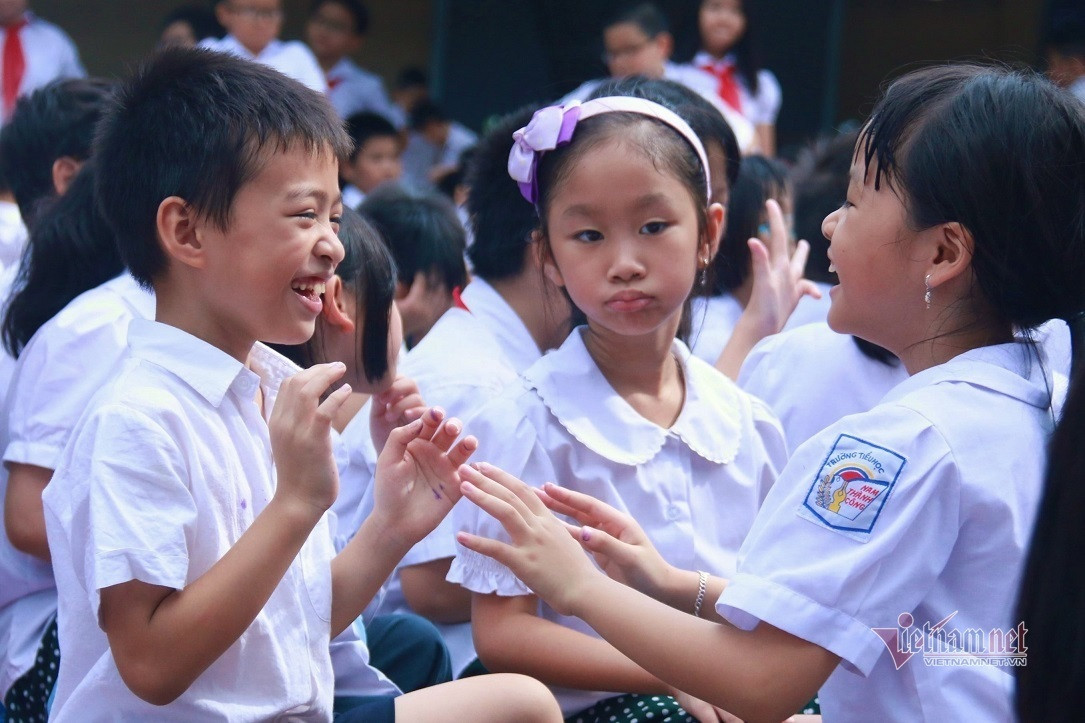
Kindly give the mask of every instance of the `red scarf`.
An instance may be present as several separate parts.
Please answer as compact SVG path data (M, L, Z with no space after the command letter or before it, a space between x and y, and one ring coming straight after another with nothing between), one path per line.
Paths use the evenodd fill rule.
M725 103L736 111L742 114L742 105L739 90L739 85L736 76L736 69L733 63L727 62L716 63L703 65L702 69L708 72L717 78L718 84L717 91L718 95Z
M20 33L21 29L26 26L28 22L23 18L5 28L5 40L2 58L3 67L1 88L3 117L9 119L13 111L25 71L26 61Z

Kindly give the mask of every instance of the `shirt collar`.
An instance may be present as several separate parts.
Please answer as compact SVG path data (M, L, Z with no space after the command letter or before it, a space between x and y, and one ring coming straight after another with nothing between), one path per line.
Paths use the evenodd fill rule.
M692 63L698 67L710 66L714 68L723 68L735 65L735 57L733 53L729 53L722 58L716 58L707 52L702 50L695 55Z
M326 74L327 79L335 79L344 80L354 75L358 66L348 58L344 57L334 65Z
M251 369L216 347L178 328L158 322L134 318L129 325L128 342L133 356L156 365L173 374L199 394L213 406L218 407L232 389L241 399L252 399L261 386L269 393L265 398L265 408L269 410L282 381L300 370L293 363L260 343L255 344L249 356Z
M959 382L988 389L1042 409L1050 408L1052 401L1050 374L1044 371L1038 351L1032 343L1024 341L981 347L967 351L944 363L919 372L903 381L887 393L881 403L894 402L921 388L945 382Z
M741 411L745 405L738 388L717 371L692 355L682 342L675 340L672 349L682 366L685 388L685 400L678 418L668 430L644 418L616 393L601 372L584 345L582 327L574 330L560 348L546 355L523 374L527 385L535 390L554 416L576 439L594 452L614 462L630 465L642 464L652 459L671 436L678 438L692 451L710 462L724 464L734 459L742 441Z
M232 34L228 34L220 41L221 45L219 49L232 53L251 60L260 60L275 54L283 42L277 39L272 39L259 54L254 54L246 47Z
M538 346L520 317L502 296L491 285L477 276L461 291L461 298L473 316L491 333L517 373L522 373L542 356Z

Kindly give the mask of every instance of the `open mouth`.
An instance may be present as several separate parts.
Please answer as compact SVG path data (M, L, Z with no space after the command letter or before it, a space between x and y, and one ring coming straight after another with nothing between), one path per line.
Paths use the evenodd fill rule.
M300 279L294 281L291 286L293 292L298 295L305 304L311 309L318 312L322 309L322 297L325 292L326 286L326 282L315 279Z

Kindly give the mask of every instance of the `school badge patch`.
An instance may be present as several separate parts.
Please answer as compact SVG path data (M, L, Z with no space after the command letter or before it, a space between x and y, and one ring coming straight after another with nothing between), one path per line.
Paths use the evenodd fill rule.
M906 461L904 457L893 451L850 435L842 434L838 438L819 470L798 512L799 516L838 532L861 542L866 542L895 483Z

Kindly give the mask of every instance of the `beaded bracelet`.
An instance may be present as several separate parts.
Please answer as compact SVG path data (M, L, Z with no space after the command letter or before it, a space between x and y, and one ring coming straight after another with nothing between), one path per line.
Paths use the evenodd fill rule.
M708 573L704 571L699 571L698 593L696 599L694 607L694 616L699 618L707 589Z

